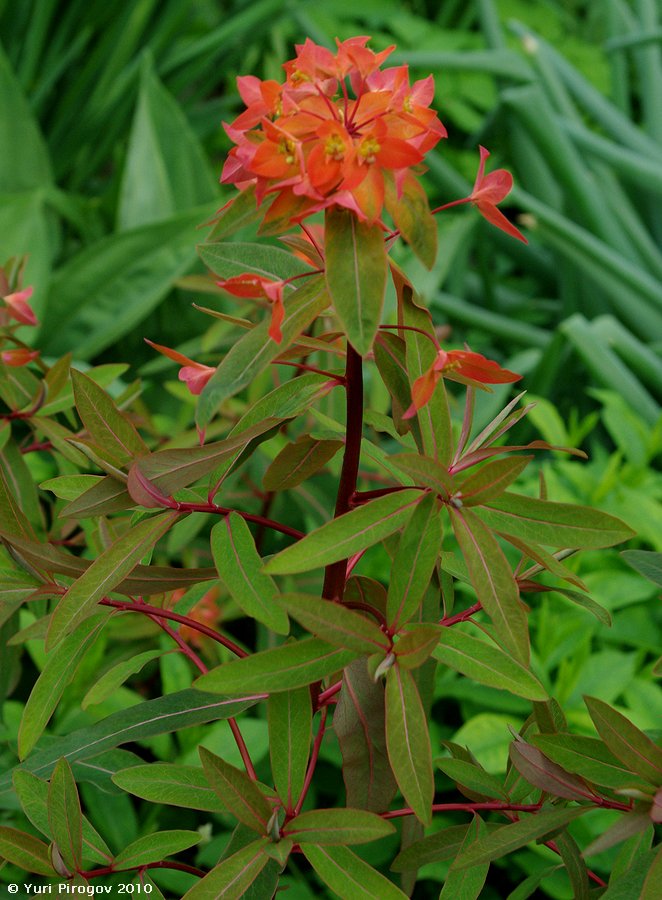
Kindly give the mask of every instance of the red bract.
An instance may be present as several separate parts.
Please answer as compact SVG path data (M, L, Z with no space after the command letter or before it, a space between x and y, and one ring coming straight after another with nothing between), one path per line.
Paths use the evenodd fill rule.
M25 348L17 348L0 352L0 358L5 365L11 367L21 367L36 359L39 355L39 351L32 351Z
M24 289L2 296L5 306L4 312L6 317L12 318L21 323L34 326L38 324L36 317L28 302L32 295L33 291L33 287L29 286Z
M293 222L334 205L351 209L360 219L375 223L380 219L384 206L391 202L385 181L392 178L399 189L403 178L446 133L434 110L428 109L434 95L431 77L410 85L407 66L380 71L380 66L394 48L375 53L366 46L368 37L357 37L338 43L336 53L308 41L296 47L297 57L284 65L286 80L282 86L251 77L239 79L239 90L248 108L226 130L236 146L231 150L223 171L222 181L236 184L241 190L254 183L258 203L271 193L275 195L264 222Z
M496 362L472 351L460 350L445 351L440 349L433 363L425 373L416 379L412 387L412 403L404 415L405 419L411 418L428 403L440 379L444 377L465 382L484 384L511 383L519 380L522 376L499 366Z
M250 298L264 297L270 301L272 305L271 323L268 332L270 337L277 343L281 343L282 337L280 327L284 318L285 312L283 302L284 281L276 281L251 273L244 273L221 281L217 281L217 285L234 296Z
M484 147L480 146L480 161L478 171L470 199L485 218L491 223L511 236L528 243L524 236L497 208L497 204L503 200L512 189L513 182L512 175L504 169L498 169L484 176L485 163L490 154Z
M177 375L180 381L185 382L192 395L199 395L216 370L215 368L198 363L182 354L174 350L145 339L148 344L156 350L175 362L179 363L182 367Z

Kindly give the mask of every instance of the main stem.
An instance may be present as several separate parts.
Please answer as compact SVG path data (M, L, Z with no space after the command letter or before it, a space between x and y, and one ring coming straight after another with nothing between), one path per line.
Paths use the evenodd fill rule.
M345 447L334 516L335 518L351 510L350 501L356 490L360 455L363 419L363 393L362 358L348 341L347 350L345 379L346 397L346 432ZM347 559L343 559L333 563L326 567L324 584L322 596L326 599L334 600L342 600L346 581Z

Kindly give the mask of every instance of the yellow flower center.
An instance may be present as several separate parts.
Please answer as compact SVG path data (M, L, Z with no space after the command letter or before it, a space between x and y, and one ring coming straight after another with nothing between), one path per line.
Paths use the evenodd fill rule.
M282 137L279 142L279 151L285 155L285 160L288 165L293 165L296 161L295 150L295 146L293 142Z
M345 150L345 146L344 142L339 134L333 134L325 141L325 154L328 159L339 160L344 159Z
M361 143L359 149L359 153L362 162L370 164L375 163L377 155L380 151L381 147L377 140L373 137L366 137Z

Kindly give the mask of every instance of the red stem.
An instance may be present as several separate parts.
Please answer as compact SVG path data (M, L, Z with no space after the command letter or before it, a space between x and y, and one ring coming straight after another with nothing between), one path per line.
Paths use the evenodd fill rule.
M152 606L148 604L114 600L107 597L100 599L99 604L125 611L132 611L148 615L152 615L178 622L187 626L209 637L222 645L239 657L246 657L250 655L228 638L213 629L186 616L167 610Z
M346 437L344 454L337 496L334 519L351 510L351 501L356 489L358 475L363 421L363 395L362 358L348 341L345 378L346 398ZM326 567L322 597L342 601L346 581L347 558L333 563Z
M232 512L235 512L247 521L260 525L285 534L298 540L304 537L303 532L286 525L260 515L244 512L240 510L234 510L211 503L202 503L182 502L173 500L169 507L179 512L194 512L198 511L227 516Z
M486 801L488 802L468 803L462 803L432 804L432 812L461 811L467 812L486 811L506 811L529 812L539 812L541 804L512 804L500 801ZM387 819L409 816L415 813L411 808L403 808L401 809L388 811L380 814L382 818Z
M476 604L452 616L446 616L439 621L439 624L443 626L451 626L459 622L465 621L471 618L476 613L482 609L482 604L478 601Z
M182 871L195 875L201 878L208 873L195 867L182 863L172 862L163 860L129 868L115 868L111 865L106 867L85 871L81 871L78 873L88 880L106 875L137 870L140 872L154 868L164 868Z

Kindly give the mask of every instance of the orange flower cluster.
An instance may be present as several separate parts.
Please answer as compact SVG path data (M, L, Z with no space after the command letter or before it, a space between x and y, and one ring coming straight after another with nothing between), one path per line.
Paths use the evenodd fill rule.
M235 145L230 152L220 180L244 189L254 184L258 204L268 195L275 195L265 215L265 224L297 221L333 205L351 209L362 221L377 222L385 205L388 210L391 197L398 197L409 169L418 164L447 132L430 106L434 92L432 76L410 85L407 65L379 70L394 47L375 53L366 46L368 37L356 37L339 42L335 53L308 40L296 48L296 58L285 64L285 84L250 76L238 77L238 89L247 109L225 129Z
M14 323L22 325L35 326L39 324L29 302L34 290L31 285L23 289L11 290L10 285L10 279L7 274L6 267L0 267L0 328L12 330ZM39 350L31 350L23 345L0 351L0 360L6 367L22 367L35 360L39 355Z

